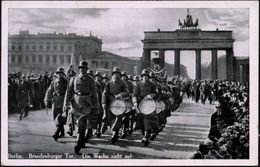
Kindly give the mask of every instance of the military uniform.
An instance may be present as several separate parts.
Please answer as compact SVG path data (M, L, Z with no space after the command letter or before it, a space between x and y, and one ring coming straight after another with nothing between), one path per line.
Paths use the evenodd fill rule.
M28 116L29 105L32 104L32 91L30 85L26 80L25 82L25 76L23 76L23 80L22 81L19 85L17 91L17 101L18 103L17 108L19 112L20 110L20 121L22 118L24 113L24 117Z
M85 134L86 128L92 127L90 126L90 122L91 116L94 113L99 112L99 105L97 87L95 81L92 77L87 74L88 64L89 63L85 61L81 61L79 66L77 67L80 69L80 73L76 76L71 79L67 90L66 93L64 101L64 107L63 112L66 112L71 106L72 111L74 115L75 122L77 123L78 129L77 133L78 133L75 147L74 148L75 153L79 153L80 149L84 147L85 145L86 139Z
M97 114L97 125L96 129L97 127L96 133L97 137L100 137L101 135L102 121L103 113L101 103L102 105L102 94L104 90L105 86L105 84L102 80L102 78L101 73L97 71L95 74L96 81L98 93L100 108L101 112L100 112L98 116Z
M53 80L50 85L46 92L45 98L44 101L47 108L49 102L52 101L52 106L53 118L55 121L56 126L56 130L53 136L53 137L55 141L60 137L64 136L64 123L59 122L57 116L62 114L63 104L66 91L68 83L67 79L65 77L64 69L60 67L59 67L56 72L57 73L62 73L63 75Z
M146 130L143 138L142 141L146 147L149 143L149 138L151 137L151 133L156 134L159 132L158 115L155 113L153 113L149 115L138 114L138 128ZM157 95L156 88L155 84L148 80L148 81L139 82L134 89L133 94L133 102L136 108L136 106L138 106L141 101L149 95L154 98L158 98L156 97ZM142 71L142 76L147 75L149 78L149 73L146 69Z
M68 129L67 134L70 134L68 135L73 136L73 133L75 129L74 114L73 116L72 110L69 110L67 116L67 123L69 127L69 131ZM76 73L73 68L73 65L70 65L66 72L66 74L68 81L69 81L74 77L76 76ZM69 86L69 82L68 83Z
M130 135L129 130L130 132L129 126L130 128L130 124L132 117L132 116L134 112L132 109L130 112L129 110L128 114L127 112L123 118L123 132L121 138L125 138L128 132ZM129 80L127 73L124 71L122 71L122 80L125 81L126 84L128 88L129 92L129 97L132 97L133 89L133 85ZM129 98L129 101L132 105L132 100L133 99ZM132 130L131 131L132 133Z
M113 132L111 139L111 143L113 144L114 143L118 140L118 133L123 124L123 115L119 116L115 116L109 109L111 102L113 102L114 99L115 101L116 96L122 96L120 97L125 98L128 96L129 92L129 90L126 83L119 78L116 80L111 80L106 84L102 97L102 106L104 106L103 109L106 113L105 113L107 118L108 124L111 125L111 128ZM112 76L117 73L121 76L120 68L116 67L113 69Z

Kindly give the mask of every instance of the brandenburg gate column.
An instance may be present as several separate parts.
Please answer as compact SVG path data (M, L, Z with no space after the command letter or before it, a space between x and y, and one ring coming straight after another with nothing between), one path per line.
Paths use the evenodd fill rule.
M151 54L150 51L151 53L150 49L143 49L142 62L142 69L144 69L150 67Z
M174 61L174 75L180 77L180 49L175 49L174 52L175 50Z
M233 76L233 74L234 70L233 72L234 61L234 57L233 48L229 49L226 49L226 64L227 76L227 80L228 80L230 81L234 79Z
M201 78L201 50L200 49L196 49L196 79L200 80Z
M211 76L213 80L217 79L218 77L217 62L217 51L218 50L214 49L212 51L212 76Z
M159 50L159 54L160 64L161 69L163 69L165 66L165 51L163 50Z

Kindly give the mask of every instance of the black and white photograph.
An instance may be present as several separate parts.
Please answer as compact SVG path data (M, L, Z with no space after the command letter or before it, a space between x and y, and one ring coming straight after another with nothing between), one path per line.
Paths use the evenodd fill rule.
M2 6L1 97L1 165L5 166L14 165L87 165L146 165L150 166L157 165L179 165L258 165L258 133L259 125L258 116L259 112L258 105L259 14L258 1L132 1L101 1L97 2L91 1L3 1Z

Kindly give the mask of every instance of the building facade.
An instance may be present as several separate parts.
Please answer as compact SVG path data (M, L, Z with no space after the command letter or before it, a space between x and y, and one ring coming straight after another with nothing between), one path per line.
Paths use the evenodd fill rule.
M62 34L64 33L46 33L30 34L28 29L27 31L20 31L19 34L13 35L8 35L8 72L16 72L29 73L42 74L46 72L55 71L58 66L62 66L66 68L71 64L77 66L80 60L88 60L90 64L90 68L92 68L95 70L100 70L109 73L114 66L118 66L130 73L134 71L131 67L131 60L127 58L108 52L102 52L102 40L90 34L89 36L77 35L74 33Z
M79 36L73 33L64 34L60 33L52 33L54 34L46 33L30 34L28 30L26 31L20 31L20 33L16 35L10 35L8 38L8 56L9 72L35 73L43 73L46 71L53 71L59 66L68 66L71 62L71 56L74 54L84 54L83 58L93 56L102 52L102 41L96 37L92 36ZM85 46L83 51L82 46Z

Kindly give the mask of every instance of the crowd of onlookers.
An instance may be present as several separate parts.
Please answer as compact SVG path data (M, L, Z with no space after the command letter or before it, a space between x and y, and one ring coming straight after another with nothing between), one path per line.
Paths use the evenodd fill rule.
M201 81L196 80L192 81L186 81L183 85L183 90L188 96L192 96L196 103L200 101L205 104L206 99L215 106L216 110L211 116L209 133L207 138L200 144L198 149L191 155L190 159L249 159L249 89L247 83L243 84L238 82L228 81Z
M28 91L30 95L27 100L28 100L29 104L28 106L33 110L36 110L41 109L45 107L44 104L43 100L44 100L45 93L50 84L52 80L53 74L50 73L50 74L46 72L44 75L40 75L30 74L25 75L19 72L17 73L9 73L8 76L8 112L11 113L19 112L18 109L19 111L18 101L25 100L23 95L22 97L22 93L26 90Z

